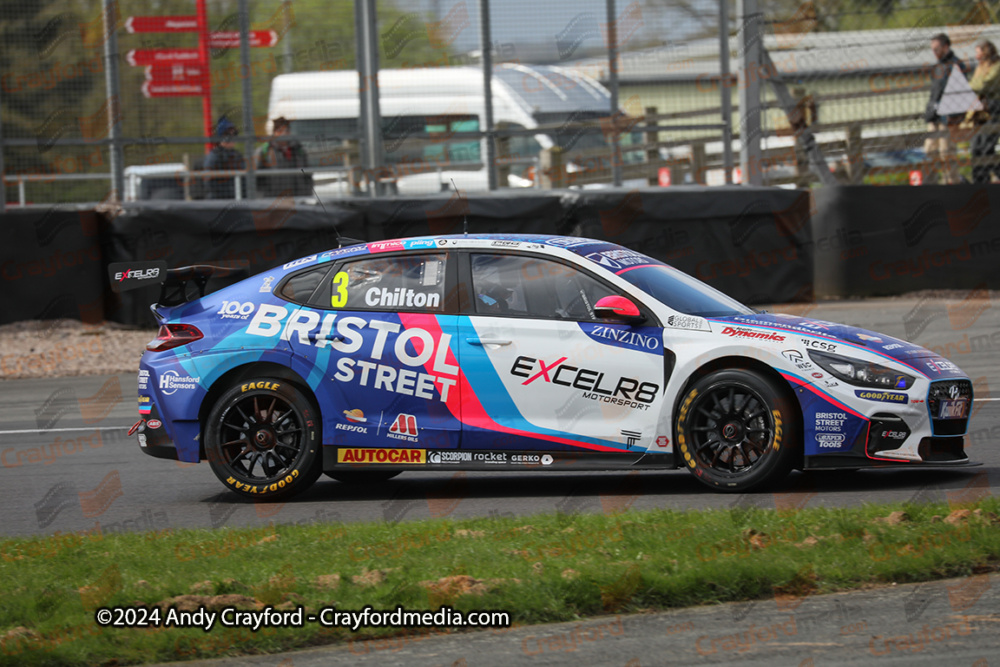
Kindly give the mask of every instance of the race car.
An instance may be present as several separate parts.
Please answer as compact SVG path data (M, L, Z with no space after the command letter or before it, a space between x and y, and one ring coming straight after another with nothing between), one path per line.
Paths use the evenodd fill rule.
M409 470L563 471L685 468L713 490L742 492L778 482L791 470L969 465L963 446L973 399L973 383L955 364L921 347L881 334L809 318L758 312L655 258L605 241L562 236L477 234L426 237L354 244L307 256L198 298L189 287L195 282L204 292L212 267L188 267L166 271L160 300L151 307L161 326L142 357L138 380L139 423L133 428L144 453L186 462L207 461L224 486L241 495L263 500L284 499L309 487L324 473L343 482L378 482ZM125 278L160 279L159 269L124 270Z

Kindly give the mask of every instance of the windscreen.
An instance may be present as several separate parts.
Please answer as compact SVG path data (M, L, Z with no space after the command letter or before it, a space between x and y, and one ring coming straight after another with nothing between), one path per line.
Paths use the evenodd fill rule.
M753 310L713 288L672 267L660 264L648 264L622 270L617 275L671 308L681 313L702 317L719 317L752 314Z

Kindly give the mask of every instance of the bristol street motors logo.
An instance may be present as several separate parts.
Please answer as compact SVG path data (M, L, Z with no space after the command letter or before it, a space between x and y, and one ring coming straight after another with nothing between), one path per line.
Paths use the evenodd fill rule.
M404 413L400 413L389 430L388 437L411 442L418 442L418 430L416 416Z
M346 424L337 422L336 429L368 435L368 428L359 424L366 423L367 419L364 414L360 409L344 410L343 412L344 418L350 423Z

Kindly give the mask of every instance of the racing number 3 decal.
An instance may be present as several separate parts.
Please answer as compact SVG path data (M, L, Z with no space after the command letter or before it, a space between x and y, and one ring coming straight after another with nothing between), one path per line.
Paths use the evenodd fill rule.
M335 290L331 298L331 306L335 308L340 308L346 305L348 297L347 285L350 278L346 272L340 270L334 277L332 282L335 287Z

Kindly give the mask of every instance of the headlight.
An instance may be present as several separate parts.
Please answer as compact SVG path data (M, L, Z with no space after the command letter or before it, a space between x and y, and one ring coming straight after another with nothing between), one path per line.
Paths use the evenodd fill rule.
M913 385L915 377L869 362L828 353L810 350L808 353L811 360L819 366L837 378L852 385L886 389L908 389Z

